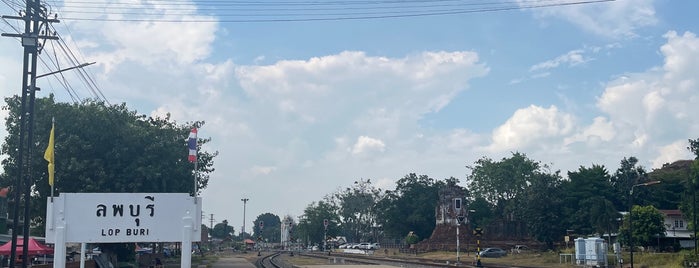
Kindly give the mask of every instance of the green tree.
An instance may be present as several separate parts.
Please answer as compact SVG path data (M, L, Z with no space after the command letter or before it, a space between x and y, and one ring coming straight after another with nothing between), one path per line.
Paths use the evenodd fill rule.
M271 213L265 213L258 216L254 222L253 232L255 238L261 238L267 242L280 242L281 232L281 222L280 217L276 215ZM260 223L263 223L261 228Z
M695 159L699 159L699 138L697 139L688 139L689 145L687 148L689 150L695 155Z
M487 226L494 220L495 216L493 212L493 205L488 202L482 197L476 197L468 206L469 211L473 211L468 213L470 226L472 228L479 227L483 227Z
M418 175L411 173L400 179L396 183L396 188L390 191L386 191L384 198L379 202L379 207L380 213L379 222L386 233L392 237L402 237L406 234L412 231L419 237L430 237L432 231L435 227L435 210L439 197L439 189L444 183L437 183L426 175Z
M632 209L633 222L632 220L633 227L633 233L629 233L629 214L625 215L624 220L625 223L620 230L621 238L624 243L628 243L632 236L635 245L647 246L654 245L656 240L659 235L663 237L665 233L666 229L665 225L663 224L664 220L662 213L652 206L635 206Z
M600 196L588 199L586 203L589 204L590 214L590 222L597 234L602 234L606 233L610 236L608 236L610 244L611 244L611 236L612 230L616 229L619 223L619 219L621 218L621 214L615 209L613 203L607 199Z
M646 170L641 166L637 166L638 162L638 158L633 157L621 159L620 167L612 178L612 186L614 190L614 195L620 198L614 200L615 207L628 209L629 199L629 192L632 186L640 182L644 178L646 177ZM645 200L642 195L641 198L637 198L637 200Z
M307 244L323 245L325 234L329 237L335 236L339 233L338 224L340 221L339 217L335 212L338 208L334 206L331 202L325 201L320 201L316 203L315 202L306 207L303 214L300 218L298 225L294 230L294 236L299 238ZM324 226L324 220L328 220L327 232Z
M610 211L616 211L613 200L617 200L611 184L611 178L605 167L600 165L594 165L590 168L581 166L577 171L568 172L568 180L562 183L561 188L563 194L562 210L564 214L562 217L566 225L566 229L571 229L580 234L591 234L595 232L602 233L606 232L609 221L615 221L619 216ZM603 206L611 203L610 207Z
M521 197L535 175L540 169L548 167L530 159L523 153L515 152L508 158L504 158L500 161L495 161L486 157L480 159L475 162L474 166L466 166L472 173L468 176L469 184L469 188L474 196L483 198L492 204L496 204L497 212L502 218L513 220L521 219L521 210L519 205L523 203L517 201Z
M656 205L660 209L676 209L684 206L683 199L691 188L688 184L693 160L679 160L672 163L664 164L660 169L656 169L648 173L649 181L662 181L662 183L658 185L654 185L652 190L653 194L649 196L651 203Z
M378 241L377 224L377 219L376 204L382 198L381 191L372 185L370 180L360 180L354 182L353 187L348 187L341 191L335 193L334 198L338 200L339 206L339 211L345 236L352 241Z
M57 103L52 96L36 99L35 110L34 146L29 164L32 173L27 175L32 186L31 205L31 220L37 235L43 235L46 200L50 193L50 188L47 182L46 162L42 157L47 146L52 118L55 118L56 125L55 136L55 184L56 194L63 192L151 192L155 193L174 192L193 193L193 165L186 160L186 139L191 128L195 126L201 126L204 122L195 122L179 125L170 120L169 116L164 118L150 118L128 109L125 104L110 105L97 101L86 101L82 103ZM17 160L17 150L19 142L19 122L20 100L18 96L5 98L6 104L5 109L9 111L6 121L7 135L1 148L2 154L7 155L2 161L4 172L0 178L3 185L13 184L12 178L17 178L18 173ZM209 175L213 170L213 158L218 154L199 150L198 161L198 189L202 190L208 185ZM208 143L211 139L199 139L198 146Z
M527 226L528 232L538 240L545 243L549 249L553 249L555 241L560 241L559 239L566 230L563 219L563 214L560 208L562 205L562 193L560 189L561 180L559 173L549 174L540 173L532 177L531 183L523 194L523 217Z
M230 226L227 220L223 220L221 223L217 223L211 231L210 234L213 238L223 239L232 238L232 236L235 232L233 226Z

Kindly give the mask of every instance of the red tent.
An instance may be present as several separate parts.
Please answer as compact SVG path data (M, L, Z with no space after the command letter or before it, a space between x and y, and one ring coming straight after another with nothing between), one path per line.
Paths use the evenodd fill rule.
M39 242L32 238L29 238L28 245L29 245L28 250L28 255L40 255L53 254L54 249L43 244ZM0 246L0 255L11 255L11 250L12 240ZM23 237L17 237L17 243L16 252L17 256L22 255L23 251L22 244L23 246Z

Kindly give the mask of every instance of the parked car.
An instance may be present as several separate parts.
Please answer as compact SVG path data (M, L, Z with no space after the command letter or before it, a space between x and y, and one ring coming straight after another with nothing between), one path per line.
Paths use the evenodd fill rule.
M349 246L347 245L351 245L348 243L344 243L346 244L343 244L337 247L340 249L345 249Z
M518 254L522 253L526 253L531 251L530 248L524 245L515 245L512 250L512 253Z
M492 248L486 248L480 252L479 253L480 256L483 257L492 257L496 258L506 256L508 252L500 248L494 248L496 247Z
M368 249L369 243L364 242L366 243L361 243L357 244L357 247L355 248L360 249Z
M372 250L376 250L380 248L379 244L377 243L369 243L366 247L365 249Z

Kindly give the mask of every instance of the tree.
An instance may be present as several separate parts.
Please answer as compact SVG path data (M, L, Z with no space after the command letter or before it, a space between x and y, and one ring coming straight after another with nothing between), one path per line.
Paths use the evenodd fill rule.
M99 101L85 101L81 103L57 103L52 96L36 99L34 122L35 145L32 149L31 162L24 162L30 165L31 174L27 174L33 189L31 196L31 220L37 235L43 235L46 200L50 193L46 172L46 163L42 156L47 146L52 117L56 120L55 140L55 184L56 194L63 192L149 192L157 193L174 192L193 193L193 165L186 160L186 139L191 128L195 126L201 126L204 122L195 122L179 125L170 120L169 116L162 118L150 118L128 109L125 104L109 105ZM10 111L5 123L8 133L1 148L2 154L9 156L1 162L5 171L0 178L1 183L8 185L18 176L17 157L17 150L19 142L19 125L20 97L14 96L5 99L6 103L5 109ZM208 184L209 175L213 170L213 158L218 154L199 150L198 159L198 190L205 189ZM198 146L208 143L211 139L199 139Z
M466 166L471 170L471 174L468 176L469 188L474 196L483 198L492 204L497 204L498 212L502 218L515 219L521 215L518 205L522 203L516 200L521 197L537 171L548 167L530 159L524 154L516 152L509 158L504 158L500 161L493 161L492 159L485 157L476 161L474 166Z
M650 198L652 204L656 204L659 209L676 209L683 206L684 197L691 188L688 184L693 160L679 160L672 163L665 164L659 169L655 169L651 172L648 173L649 180L654 181L662 181L661 184L653 186L653 194Z
M695 155L695 159L699 159L699 138L697 139L688 139L689 145L687 148L689 150Z
M493 221L495 216L493 212L493 205L488 202L482 197L476 197L468 206L469 211L473 209L473 212L469 212L469 223L471 224L471 228L487 226Z
M559 173L549 174L540 173L532 177L531 184L523 194L523 218L527 226L528 232L538 240L545 243L549 249L553 249L554 243L566 230L563 219L563 214L560 208L562 205L562 193L560 187L561 182Z
M217 223L211 231L210 235L215 238L222 239L232 238L233 234L235 233L234 228L233 226L230 226L227 220L223 220L221 223Z
M615 207L628 209L628 194L632 186L640 182L641 179L646 177L646 170L641 166L636 166L638 162L638 158L633 157L621 159L620 167L612 178L612 186L614 190L614 195L619 197L614 201ZM642 198L638 198L638 200L642 200Z
M281 222L280 217L276 215L271 213L265 213L258 216L254 222L253 232L256 238L260 238L264 241L271 242L280 242L281 234ZM260 223L263 223L261 228Z
M308 244L312 244L323 245L325 233L329 236L334 236L339 232L337 223L341 221L335 212L337 209L331 202L323 201L318 201L320 202L310 204L304 211L304 213L301 217L297 227L294 231L294 235L303 240ZM324 220L328 220L327 232L324 226Z
M633 220L633 233L629 233L629 214L625 215L624 220L625 223L620 230L622 240L626 243L628 243L629 239L633 239L634 245L649 246L654 244L658 236L664 236L666 229L665 225L663 224L664 220L662 213L652 206L635 206L632 208Z
M619 216L614 213L616 209L613 203L618 199L615 195L611 183L611 178L605 167L600 165L594 165L590 168L581 166L577 171L568 172L568 180L562 183L561 188L564 194L562 205L564 215L562 215L566 225L566 229L571 229L580 234L591 234L595 232L602 233L607 232L608 222L615 221ZM608 204L610 207L603 207Z
M377 241L378 239L376 230L377 220L376 204L382 198L381 194L381 190L376 188L372 185L370 180L360 180L354 182L354 186L346 188L342 191L335 193L334 198L338 200L339 206L338 206L343 228L346 231L345 236L352 241Z
M384 198L378 204L380 212L379 223L387 234L393 237L402 237L406 234L412 231L419 237L430 237L431 232L435 227L435 210L439 197L439 189L444 183L437 183L431 178L426 175L418 175L411 173L402 178L397 181L395 190L390 191L386 191Z

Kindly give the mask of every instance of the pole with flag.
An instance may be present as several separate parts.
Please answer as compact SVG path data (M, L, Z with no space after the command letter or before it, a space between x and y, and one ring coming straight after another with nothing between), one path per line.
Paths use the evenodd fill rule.
M198 176L197 167L198 163L197 138L197 132L198 132L196 127L192 128L188 138L188 148L189 152L188 159L189 162L194 163L194 193L193 195L196 203L196 199L198 191Z
M56 119L52 118L52 127L50 133L48 145L44 155L44 159L48 162L48 182L51 187L51 200L53 200L54 192L54 185L55 163L54 149L55 145L54 133L55 131L55 120Z

